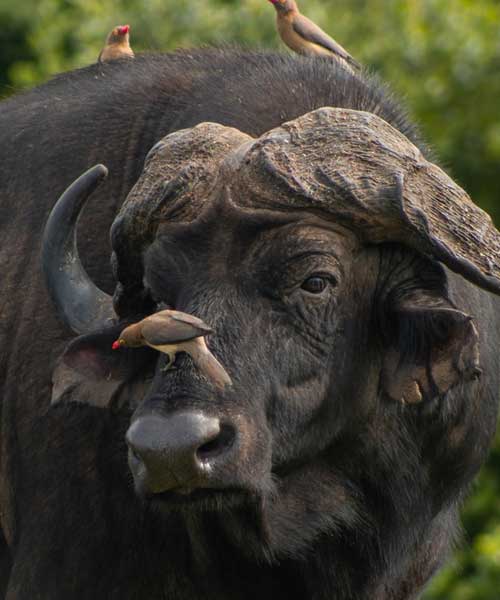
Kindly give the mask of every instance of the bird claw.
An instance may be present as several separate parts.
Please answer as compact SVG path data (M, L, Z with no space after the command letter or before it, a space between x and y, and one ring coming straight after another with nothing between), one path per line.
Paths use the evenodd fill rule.
M168 363L161 368L161 372L166 372L170 370L175 370L178 368L174 366L175 358L174 359L170 359Z

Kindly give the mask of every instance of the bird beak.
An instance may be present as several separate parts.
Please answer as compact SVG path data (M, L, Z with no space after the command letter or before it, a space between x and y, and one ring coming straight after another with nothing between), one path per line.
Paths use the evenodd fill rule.
M116 350L120 349L123 344L123 340L120 339L113 342L112 346L112 350Z
M122 35L128 34L130 30L130 26L128 25L123 25L125 26L120 26L118 29L119 34Z

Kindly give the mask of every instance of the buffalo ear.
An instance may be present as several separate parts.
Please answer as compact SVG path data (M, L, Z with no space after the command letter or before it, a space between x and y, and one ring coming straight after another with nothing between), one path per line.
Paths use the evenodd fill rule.
M139 385L135 381L141 373L143 381L152 371L151 367L154 366L154 352L148 348L112 350L111 346L124 328L123 324L118 327L111 327L100 332L80 336L70 342L56 364L52 378L52 404L64 401L84 403L103 408L107 408L118 403L122 405L137 397L133 390Z
M438 306L437 299L424 293L421 297L398 301L392 312L391 337L392 341L391 347L384 360L381 383L387 395L393 400L412 404L444 395L457 384L475 379L480 376L478 334L477 330L470 316L454 308L448 300L441 299Z

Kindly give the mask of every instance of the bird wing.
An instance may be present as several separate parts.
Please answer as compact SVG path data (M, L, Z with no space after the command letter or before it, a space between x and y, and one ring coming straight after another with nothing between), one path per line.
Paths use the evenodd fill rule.
M297 15L292 24L294 31L303 38L308 41L323 47L329 50L344 60L357 69L361 68L359 63L353 59L351 55L339 44L323 31L319 26L303 15Z
M190 340L205 335L213 331L200 319L191 315L177 311L165 310L144 319L141 329L142 334L145 340L150 344L155 345L172 344Z
M203 320L193 315L179 311L168 309L156 314L162 314L164 313L169 316L173 319L179 322L186 323L198 328L206 333L212 333L213 329L208 326Z

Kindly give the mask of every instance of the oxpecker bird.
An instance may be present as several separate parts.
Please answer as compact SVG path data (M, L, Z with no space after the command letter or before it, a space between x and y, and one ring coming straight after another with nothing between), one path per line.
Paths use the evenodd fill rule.
M148 346L168 355L169 361L163 370L167 370L172 367L177 353L184 352L190 355L194 363L207 378L212 381L220 388L231 384L231 379L223 367L212 354L206 344L204 337L214 331L201 320L189 314L173 310L163 310L125 328L112 346L113 350L117 350L122 347L135 347Z
M117 26L108 34L104 48L100 52L98 59L99 62L105 62L121 58L134 58L134 53L130 46L129 39L130 25L125 25L123 26Z
M359 71L361 67L340 44L334 40L312 21L301 14L295 0L269 0L275 7L277 14L276 22L278 31L284 43L291 49L299 54L307 56L328 56L333 57L351 70Z

